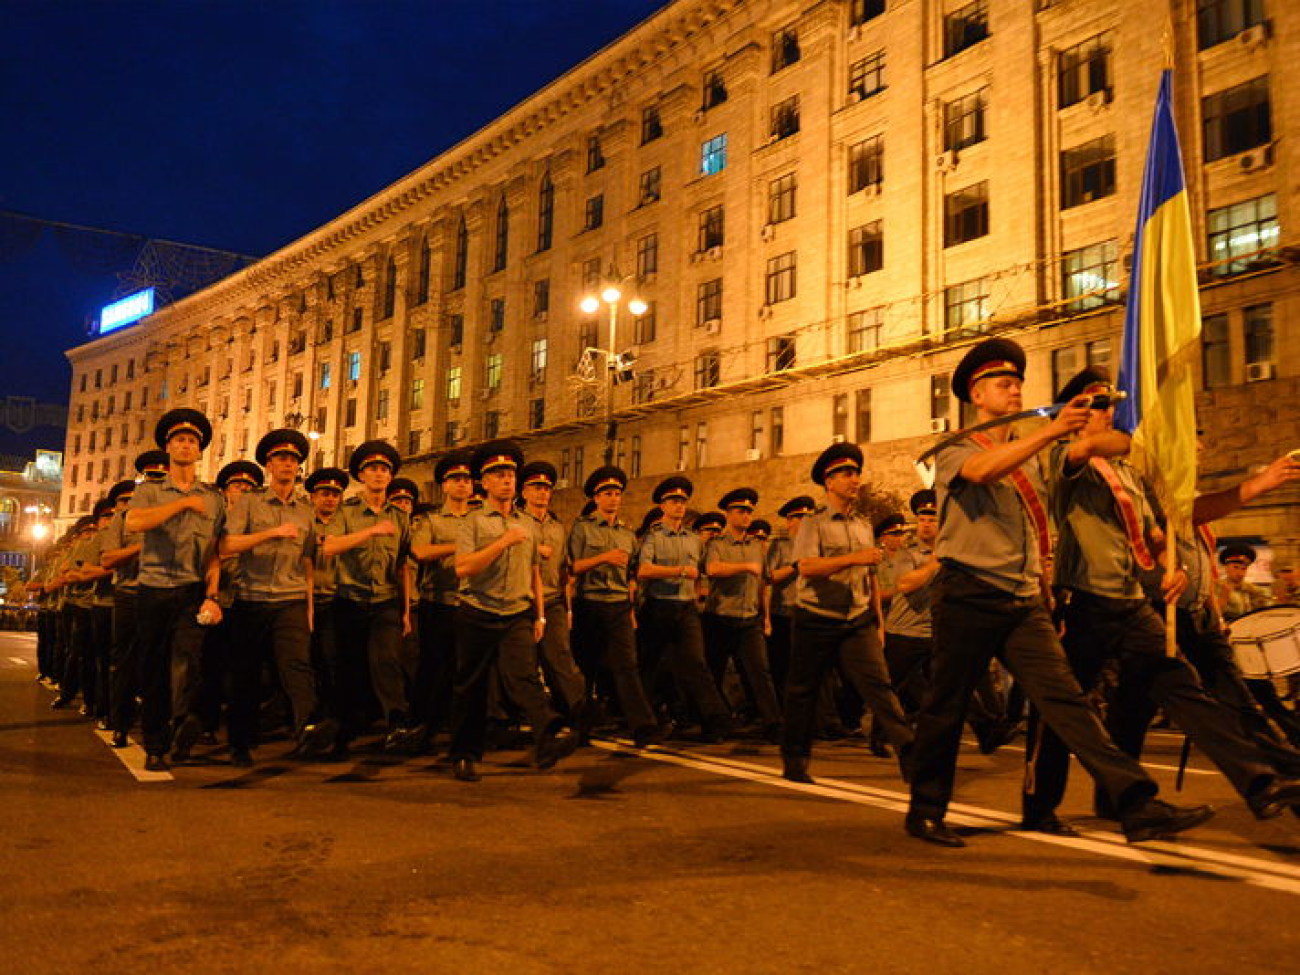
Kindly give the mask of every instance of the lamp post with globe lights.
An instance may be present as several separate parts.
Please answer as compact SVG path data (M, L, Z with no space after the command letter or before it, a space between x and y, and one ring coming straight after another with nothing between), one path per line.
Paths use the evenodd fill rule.
M49 504L41 503L25 506L24 512L32 517L28 532L32 545L32 554L28 578L34 576L37 569L39 554L46 544L52 532L52 527L47 520L53 513L53 509Z
M645 314L649 305L639 297L625 295L620 283L609 283L597 294L589 294L581 300L579 307L585 314L595 315L604 304L608 309L608 335L605 349L584 350L584 354L591 352L604 356L606 377L605 382L606 406L606 439L604 457L604 464L613 464L616 439L616 423L614 417L614 389L623 373L630 374L632 357L626 353L621 355L616 352L618 315L620 306L625 303L628 310L635 318Z

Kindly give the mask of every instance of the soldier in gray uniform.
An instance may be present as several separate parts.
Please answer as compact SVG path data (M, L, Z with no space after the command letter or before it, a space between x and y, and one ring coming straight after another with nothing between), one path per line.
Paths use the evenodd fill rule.
M901 547L889 557L890 598L885 620L885 653L894 686L906 713L911 719L919 709L929 683L932 637L930 611L931 585L940 567L933 548L938 532L937 506L934 491L926 489L915 493L908 504L917 520L914 545Z
M462 781L479 781L476 763L483 755L487 716L488 684L495 665L506 695L524 712L534 732L537 766L549 769L576 746L576 734L561 735L563 721L551 707L539 675L536 646L546 629L537 536L532 519L514 506L516 474L523 462L522 454L512 441L491 441L474 452L473 473L488 493L483 508L468 515L460 525L456 548L456 571L461 583L456 629L457 668L453 701L451 752L453 776Z
M309 450L307 438L295 429L276 429L262 437L254 454L269 476L269 485L242 497L228 513L220 548L223 558L238 557L239 565L231 617L229 734L233 765L245 767L252 764L251 750L257 743L257 717L263 660L270 659L291 704L296 751L299 757L311 757L333 748L338 723L320 718L310 652L312 573L316 546L315 515L310 499L296 483L301 465Z
M139 680L139 661L137 631L139 554L141 549L141 535L125 532L126 511L136 488L135 480L124 480L114 485L107 496L114 501L115 510L100 547L100 565L113 572L113 602L109 675L109 727L112 732L112 747L123 748L129 744L128 735L135 718L135 701Z
M763 544L748 534L758 495L753 489L741 487L727 492L717 504L727 518L727 529L705 545L703 559L710 586L702 618L707 658L715 681L721 689L728 662L733 661L754 703L765 738L774 743L780 743L781 712L769 668L764 637L763 602Z
M911 760L911 805L904 824L909 835L941 846L960 847L966 842L943 821L952 793L963 724L972 692L994 656L1000 657L1042 715L1103 788L1121 814L1122 827L1130 843L1169 835L1202 823L1213 814L1209 807L1176 808L1155 798L1158 788L1137 762L1114 746L1071 673L1048 608L1043 587L1044 556L1048 543L1043 481L1037 458L1039 451L1087 424L1089 399L1070 402L1050 423L1023 437L1014 437L1009 424L955 440L937 453L935 474L941 527L936 547L941 566L933 587L934 668L931 688L918 717L916 745ZM1025 362L1024 350L1010 340L994 337L972 347L953 372L952 389L959 398L974 405L980 423L1011 416L1020 411Z
M92 513L95 520L96 528L84 553L84 561L78 573L80 581L91 584L90 629L84 668L85 686L94 690L87 700L88 707L100 730L108 730L111 698L110 675L114 599L113 590L113 572L101 565L107 533L116 509L116 499L108 496L96 502Z
M1204 751L1243 796L1258 819L1271 818L1300 803L1300 782L1277 776L1253 743L1246 739L1234 714L1204 691L1194 670L1183 659L1167 655L1165 627L1141 588L1140 572L1153 569L1162 539L1140 475L1124 460L1131 439L1112 427L1114 388L1107 374L1094 366L1077 373L1058 393L1056 402L1067 403L1085 395L1092 399L1086 426L1052 449L1052 505L1059 532L1054 567L1064 632L1063 649L1082 688L1094 687L1107 660L1118 662L1120 688L1150 698ZM1069 769L1069 751L1057 735L1031 720L1023 808L1023 827L1066 836L1076 832L1056 816ZM1188 581L1181 569L1162 583L1165 598L1176 598Z
M93 606L95 582L83 576L83 569L98 565L94 542L99 523L99 517L105 510L101 502L96 502L95 512L78 520L74 527L72 543L61 571L64 593L64 617L66 621L67 643L60 680L60 694L50 706L54 711L70 707L80 692L83 702L80 713L92 717L95 707L97 646Z
M802 495L786 501L778 510L778 516L786 520L785 533L778 533L769 543L765 556L764 565L766 585L764 592L767 621L766 629L769 666L777 693L783 697L791 650L791 629L795 598L796 571L793 565L792 547L804 519L815 511L816 504L810 496Z
M629 571L636 545L635 533L618 518L627 478L622 469L607 465L594 470L584 484L584 494L597 505L592 514L578 518L567 535L565 563L575 579L573 638L574 655L593 693L598 686L611 686L635 743L640 747L659 741L659 727L639 675L632 615L632 587Z
M216 544L224 525L224 503L218 491L198 480L195 466L212 435L209 420L196 410L182 408L165 413L155 428L155 440L169 455L169 474L159 482L147 481L138 486L126 514L125 532L143 534L139 576L139 613L141 722L148 770L166 770L165 754L172 738L173 726L200 729L196 709L204 632L198 616L214 623L220 620L222 612L216 601L219 572Z
M337 588L336 557L326 555L324 549L325 537L341 503L343 493L349 482L349 474L340 468L326 467L315 471L305 479L304 486L310 497L314 512L313 525L316 541L312 578L313 602L311 645L311 661L316 680L317 697L322 712L337 721L341 717L333 711L339 699L340 666L336 631L334 602Z

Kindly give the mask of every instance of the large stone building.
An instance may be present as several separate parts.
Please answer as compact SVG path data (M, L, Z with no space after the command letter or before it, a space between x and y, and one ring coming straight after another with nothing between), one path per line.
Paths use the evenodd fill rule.
M1202 472L1211 488L1300 443L1300 333L1283 327L1300 305L1294 182L1300 163L1300 105L1281 79L1300 55L1300 8L1277 0L679 0L429 164L264 260L121 331L74 350L64 513L81 514L146 445L163 408L191 404L209 413L217 430L203 473L248 453L263 431L289 422L318 436L316 463L337 463L370 436L392 440L426 488L437 452L500 434L525 438L528 452L554 460L568 486L560 501L570 509L584 474L600 461L606 436L604 361L583 351L609 347L610 307L584 315L578 301L616 275L622 284L613 352L635 354L629 380L613 387L618 459L632 473L634 508L665 472L688 470L706 502L740 481L759 486L766 511L805 484L810 456L835 437L862 442L878 484L901 495L917 486L911 458L963 419L947 380L965 345L984 332L1007 329L1031 350L1027 403L1048 402L1056 385L1088 361L1116 364L1127 265L1156 88L1169 51L1203 278L1204 344L1201 409L1210 444ZM1233 518L1226 533L1293 544L1299 534L1293 490ZM633 293L651 306L637 318L626 305Z

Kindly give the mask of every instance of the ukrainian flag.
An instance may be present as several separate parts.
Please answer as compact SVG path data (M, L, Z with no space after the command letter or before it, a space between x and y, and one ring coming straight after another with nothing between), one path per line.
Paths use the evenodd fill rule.
M1132 434L1136 457L1145 469L1157 476L1168 515L1188 525L1196 488L1195 362L1198 356L1201 319L1191 218L1172 104L1172 71L1162 73L1147 155L1135 235L1118 382L1128 396L1118 404L1114 426Z

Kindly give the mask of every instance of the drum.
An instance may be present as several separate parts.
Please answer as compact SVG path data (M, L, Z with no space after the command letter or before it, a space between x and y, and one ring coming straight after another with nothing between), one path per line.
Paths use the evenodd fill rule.
M1244 677L1251 679L1264 679L1300 672L1300 606L1287 605L1262 608L1244 615L1230 624L1230 640L1236 661Z

